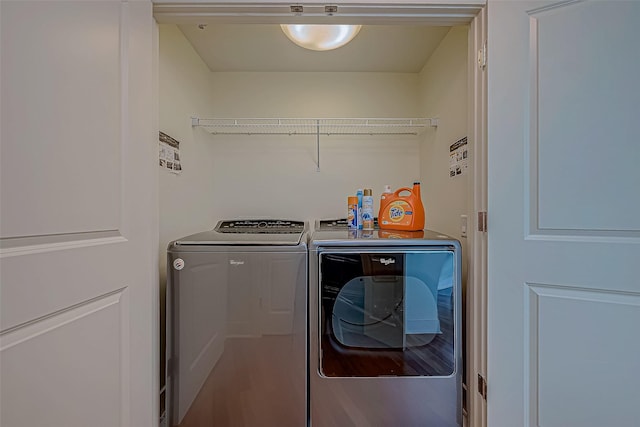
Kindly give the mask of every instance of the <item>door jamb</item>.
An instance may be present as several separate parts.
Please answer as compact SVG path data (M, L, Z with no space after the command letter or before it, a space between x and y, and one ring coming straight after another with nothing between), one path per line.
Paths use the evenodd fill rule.
M487 10L485 6L471 23L469 32L468 85L469 102L468 127L472 158L471 163L472 184L468 190L469 246L470 250L467 286L466 328L467 332L467 371L466 376L467 392L467 417L469 427L486 427L487 403L486 396L487 334L487 230L485 221L487 209L487 147L487 50Z

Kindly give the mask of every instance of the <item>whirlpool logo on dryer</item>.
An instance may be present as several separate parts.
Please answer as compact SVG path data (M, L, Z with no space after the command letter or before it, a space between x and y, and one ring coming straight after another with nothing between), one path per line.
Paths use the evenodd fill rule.
M380 258L379 262L384 265L387 266L391 264L395 264L396 262L395 258Z
M235 266L240 265L244 265L245 263L245 261L241 260L235 260L231 259L230 261L229 259L229 264Z

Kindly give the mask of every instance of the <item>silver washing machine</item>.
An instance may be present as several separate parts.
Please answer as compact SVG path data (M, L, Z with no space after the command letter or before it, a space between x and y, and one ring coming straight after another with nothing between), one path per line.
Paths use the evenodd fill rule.
M170 243L168 247L168 361L169 419L172 425L180 425L191 406L202 405L195 411L202 413L200 420L208 425L265 426L284 426L299 427L307 425L306 372L307 264L307 237L305 221L269 220L221 220L214 229L182 238Z
M311 425L315 427L356 425L389 426L462 426L461 247L457 240L433 231L349 230L332 220L330 226L318 221L309 245L309 389Z

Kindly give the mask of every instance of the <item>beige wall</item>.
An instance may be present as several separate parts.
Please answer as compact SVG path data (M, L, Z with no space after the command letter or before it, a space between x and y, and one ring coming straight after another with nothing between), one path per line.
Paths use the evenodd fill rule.
M467 122L467 37L468 31L466 27L454 27L445 37L420 74L421 114L439 117L439 125L436 132L429 133L420 147L420 155L422 191L427 216L426 226L460 238L460 215L466 213L468 174L459 175L453 178L449 178L449 145L466 136Z
M211 101L214 114L224 117L248 116L253 117L412 117L418 112L419 100L416 93L418 78L417 73L341 72L212 72L213 90Z
M214 218L214 208L216 204L213 197L207 197L214 182L213 166L214 160L214 150L208 139L208 135L201 131L192 129L190 117L197 113L210 113L210 95L211 87L210 72L175 25L159 25L159 129L180 142L180 152L183 169L182 173L178 175L159 169L160 199L160 233L161 275L165 276L166 249L168 242L181 236L210 228Z
M467 239L461 237L460 226L460 215L467 214L467 193L470 182L468 173L449 178L449 146L467 135L467 61L468 27L454 27L448 33L422 70L419 77L419 88L421 104L421 114L440 118L437 131L428 133L420 146L421 190L426 212L426 227L455 237L461 241L463 248L463 278L466 277L467 252Z
M257 216L298 218L312 221L316 218L339 217L346 215L346 197L362 187L371 187L378 196L386 183L395 186L406 185L419 176L418 141L417 137L377 136L320 136L320 171L316 167L316 136L236 136L211 136L210 140L214 155L214 181L210 192L219 202L215 212L217 217ZM215 116L224 117L412 117L416 114L418 102L415 92L417 74L371 73L214 73L212 77L213 87L211 103Z
M190 117L320 117L416 117L419 101L416 91L419 75L412 73L210 73L176 26L160 25L160 129L181 142L183 173L177 176L161 171L161 251L166 250L166 243L189 233L213 227L218 219L241 217L280 217L312 221L318 218L342 217L346 215L346 197L365 187L373 188L376 202L385 183L395 187L406 186L419 177L419 138L403 136L320 136L320 171L316 166L316 136L211 135L201 128L190 128Z

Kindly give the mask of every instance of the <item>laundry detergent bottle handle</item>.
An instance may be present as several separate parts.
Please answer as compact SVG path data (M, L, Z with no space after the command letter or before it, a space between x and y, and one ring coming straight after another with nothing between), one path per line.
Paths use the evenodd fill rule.
M381 218L383 209L390 200L391 202L391 196L393 195L393 191L392 191L390 186L389 185L385 185L384 189L381 195L379 207L378 218Z
M424 207L421 200L420 185L419 181L414 183L412 188L406 187L399 188L392 194L385 198L384 204L381 204L379 215L379 225L380 229L384 229L414 231L423 230L425 222L425 216ZM400 195L405 192L410 194L406 195Z
M419 181L415 181L413 184L412 193L415 198L415 202L414 217L415 225L420 230L424 229L425 223L425 211L423 203L421 197L421 187Z

